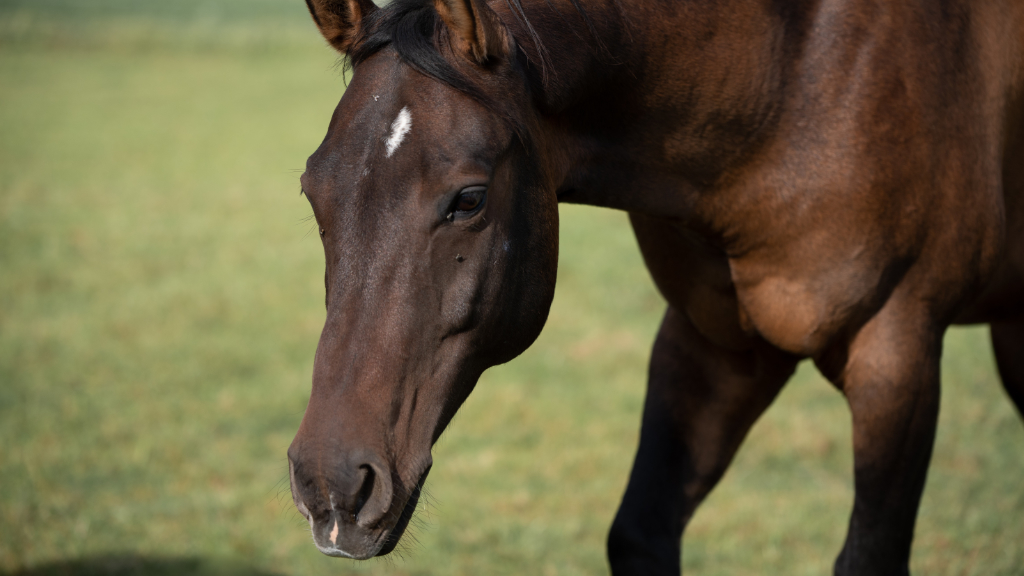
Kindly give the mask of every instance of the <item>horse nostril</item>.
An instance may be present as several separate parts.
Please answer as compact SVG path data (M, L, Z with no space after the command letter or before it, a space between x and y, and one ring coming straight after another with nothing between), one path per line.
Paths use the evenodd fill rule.
M339 501L340 507L336 508L337 512L351 519L353 523L365 527L376 526L387 519L387 513L393 501L393 491L388 467L382 464L377 454L364 454L354 460L358 463L348 478L351 483L343 488L344 497Z
M371 496L374 489L376 472L374 468L368 464L360 465L360 470L363 471L363 480L356 496L356 501L355 506L351 513L352 520L355 521L357 516Z

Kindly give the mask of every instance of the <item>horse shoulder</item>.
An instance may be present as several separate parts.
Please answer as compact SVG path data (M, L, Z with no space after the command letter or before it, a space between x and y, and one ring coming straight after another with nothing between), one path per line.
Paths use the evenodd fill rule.
M995 277L1016 276L1017 267L1012 265L1019 226L1020 172L1011 165L1021 157L1019 142L1021 110L1020 86L1006 99L991 97L1010 89L1008 78L1019 77L1019 62L998 61L992 48L961 54L952 71L930 65L922 50L905 52L897 67L888 50L867 50L858 74L835 76L843 70L828 63L809 67L813 78L831 77L843 97L821 90L822 82L798 82L780 118L773 141L734 176L731 189L719 191L715 203L704 211L730 242L730 261L742 326L789 352L812 356L820 353L839 336L852 334L883 306L898 287L926 308L937 326L948 322L971 303ZM949 77L962 78L962 83L943 84Z

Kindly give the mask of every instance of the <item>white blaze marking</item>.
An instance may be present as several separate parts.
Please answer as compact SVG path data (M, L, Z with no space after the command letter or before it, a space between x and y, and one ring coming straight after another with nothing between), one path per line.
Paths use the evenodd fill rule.
M330 534L330 539L332 543L336 546L336 540L339 532L337 519L335 520L333 529Z
M403 141L405 136L411 130L411 115L407 107L403 107L398 116L391 125L391 133L389 137L386 141L386 157L391 157L395 151Z

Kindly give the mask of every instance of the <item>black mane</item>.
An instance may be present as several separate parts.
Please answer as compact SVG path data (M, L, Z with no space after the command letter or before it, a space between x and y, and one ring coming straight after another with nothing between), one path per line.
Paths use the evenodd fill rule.
M401 59L416 70L445 84L469 96L487 108L509 120L518 133L521 127L508 106L501 106L446 57L446 53L454 56L447 28L436 11L432 0L395 0L368 15L363 22L363 32L348 55L348 62L353 68L388 46L393 47ZM524 64L520 58L512 58L512 65L523 70ZM507 0L517 6L521 10L520 0ZM523 55L516 44L513 54Z
M481 97L479 88L453 66L442 54L441 47L446 44L447 36L443 23L429 0L394 0L385 6L369 14L362 23L363 34L349 54L351 65L356 66L389 45L393 46L402 60L419 71L475 98Z

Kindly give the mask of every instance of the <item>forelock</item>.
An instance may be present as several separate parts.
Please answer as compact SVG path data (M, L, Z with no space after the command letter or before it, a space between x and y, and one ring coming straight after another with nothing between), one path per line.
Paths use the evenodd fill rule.
M515 112L515 103L490 96L457 67L450 59L456 58L448 30L435 9L432 0L395 0L367 16L362 25L363 32L348 54L348 63L355 67L388 46L394 49L402 61L425 75L435 79L465 94L504 119L516 133L522 135L525 128ZM518 57L522 52L513 46L511 64L519 70L523 68ZM529 82L524 73L523 82Z

